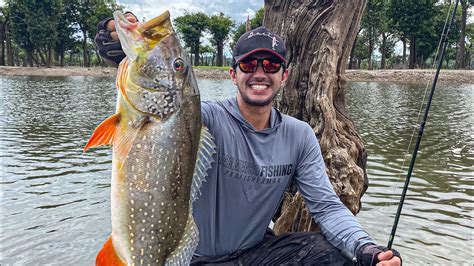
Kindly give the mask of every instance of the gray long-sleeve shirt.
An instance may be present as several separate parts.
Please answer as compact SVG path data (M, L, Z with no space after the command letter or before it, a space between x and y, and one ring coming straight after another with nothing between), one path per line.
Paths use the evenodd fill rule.
M200 232L200 241L195 254L210 256L215 256L233 253L238 250L252 247L262 241L267 228L282 199L285 190L292 179L296 181L297 186L305 201L306 205L316 222L320 223L324 235L333 245L340 249L346 249L354 254L357 247L370 242L374 242L362 228L351 213L340 201L334 191L325 171L325 166L317 140L310 126L306 123L281 113L273 108L271 114L270 127L258 132L244 118L238 108L236 98L219 102L202 102L203 121L214 137L217 147L216 161L209 171L209 175L201 190L202 194L194 204L194 216Z

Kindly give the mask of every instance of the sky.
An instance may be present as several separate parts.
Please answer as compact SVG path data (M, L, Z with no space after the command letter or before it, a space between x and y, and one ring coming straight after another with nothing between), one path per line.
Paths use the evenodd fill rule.
M170 11L172 20L177 17L184 15L186 11L190 13L201 11L209 15L217 14L221 12L230 17L236 22L236 25L247 20L247 15L251 18L255 17L255 12L264 5L263 0L224 0L220 1L212 0L170 0L166 1L160 0L118 0L117 3L125 6L125 10L132 11L141 21L144 17L147 20L159 15L166 10Z

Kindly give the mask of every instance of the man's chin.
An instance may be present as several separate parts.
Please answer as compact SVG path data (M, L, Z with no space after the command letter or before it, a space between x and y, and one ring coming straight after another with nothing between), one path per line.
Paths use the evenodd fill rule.
M262 107L266 106L271 105L274 98L274 96L264 99L252 99L248 97L242 97L244 102L249 105L254 106Z

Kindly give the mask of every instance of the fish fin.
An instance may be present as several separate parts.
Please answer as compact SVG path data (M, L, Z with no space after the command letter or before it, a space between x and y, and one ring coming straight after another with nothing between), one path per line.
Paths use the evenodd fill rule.
M117 125L120 119L120 114L114 114L105 120L100 124L99 124L83 149L84 152L92 147L104 145L111 145L113 141L116 131Z
M166 260L165 265L169 266L170 265L189 265L199 241L199 232L197 226L194 221L194 220L192 215L190 211L188 219L183 237L174 251L170 254L168 256Z
M214 142L214 138L209 131L207 127L203 125L202 127L198 152L194 173L191 191L191 197L190 199L191 203L198 198L200 194L200 190L202 183L206 179L207 175L207 171L211 168L211 166L214 161L214 157L213 157L216 152L216 146Z
M127 129L122 131L114 138L113 142L114 152L117 157L119 161L123 162L125 161L136 138L142 126L148 121L148 117L144 116L138 118L132 123L125 128Z
M96 265L99 266L119 266L126 265L119 256L115 250L114 245L113 247L112 237L109 237L107 241L106 241L96 257Z
M126 59L122 60L118 67L116 81L116 87L123 96L123 97L127 98L125 87L126 81L128 76L129 68L129 62L128 58L124 58Z
M132 61L136 59L138 54L138 49L144 44L143 39L139 31L138 32L139 24L137 23L133 23L127 20L124 15L121 11L115 11L113 15L114 17L116 30L118 34L120 41L121 46L124 52L128 58Z

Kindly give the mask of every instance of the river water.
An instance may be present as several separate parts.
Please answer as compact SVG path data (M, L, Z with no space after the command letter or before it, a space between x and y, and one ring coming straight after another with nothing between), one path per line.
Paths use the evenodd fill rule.
M95 256L110 233L110 196L111 152L109 148L103 147L83 153L82 148L95 127L115 111L114 79L85 77L0 77L0 131L1 183L0 198L1 204L0 265L93 265ZM473 223L474 209L474 168L474 85L439 86L435 96L395 241L394 247L402 253L405 264L473 265L474 229ZM359 221L380 244L386 245L409 159L407 152L411 136L418 123L417 118L425 86L387 83L350 83L347 95L347 107L365 143L369 157L367 169L371 185L363 198L363 209L358 216ZM234 85L228 80L199 80L203 100L226 98L235 94Z

